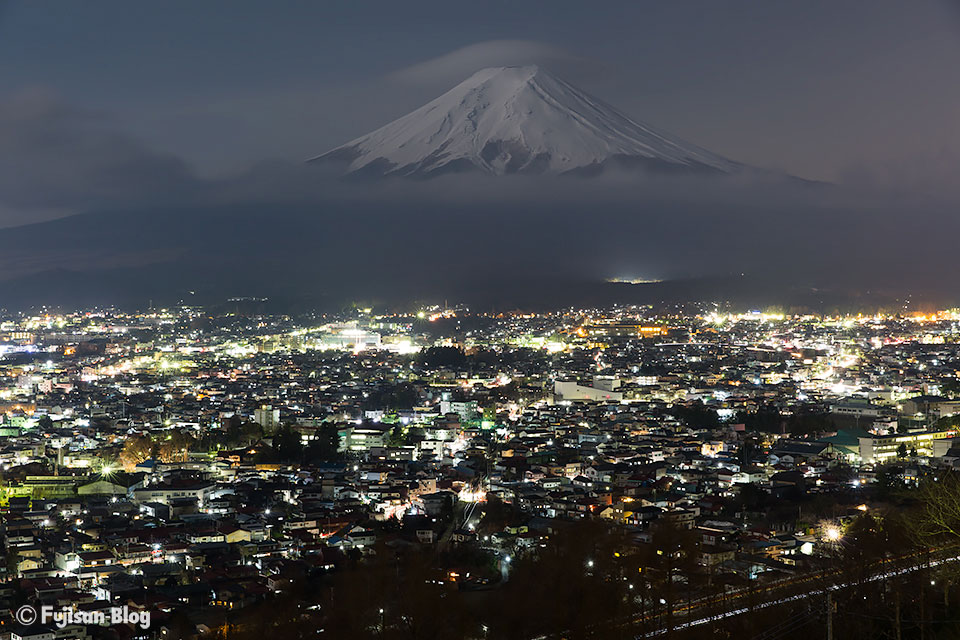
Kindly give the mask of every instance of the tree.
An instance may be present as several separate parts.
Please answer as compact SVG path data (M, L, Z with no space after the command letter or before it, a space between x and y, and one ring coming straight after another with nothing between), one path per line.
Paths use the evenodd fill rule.
M289 424L281 425L273 437L273 447L279 460L283 462L290 462L300 460L303 453L302 439L299 433L293 430Z
M532 554L514 558L509 581L493 594L487 621L491 638L528 638L543 635L571 638L595 637L600 638L635 637L627 628L611 626L598 630L598 626L634 613L634 597L640 591L634 581L643 574L638 571L638 561L631 552L633 545L624 530L598 521L571 522L550 536L549 543Z
M127 470L131 470L140 463L154 456L156 452L156 445L152 438L146 435L134 435L127 438L121 451L118 458L123 467Z
M305 460L309 462L329 462L338 460L342 457L340 450L340 438L337 427L332 424L323 424L317 431L314 438L308 445L304 453Z
M345 568L331 578L332 587L322 605L327 613L324 633L336 638L383 638L431 640L478 637L470 634L479 630L459 594L443 581L444 572L435 565L435 556L414 551L395 551L381 544L374 553L358 561L358 566Z
M182 462L187 460L189 449L194 445L194 438L185 432L179 431L175 431L160 443L157 450L157 454L160 460L164 462Z
M960 541L960 478L957 474L948 472L937 476L924 478L918 493L918 501L922 505L919 517L916 520L915 532L922 541L929 546L946 541L955 543Z
M720 423L719 415L715 410L705 407L702 402L698 401L688 405L676 405L671 409L671 413L686 426L693 428L715 428L719 427Z
M465 354L461 349L454 347L430 347L421 353L418 359L419 365L427 369L454 368L465 366L467 360Z
M362 403L365 409L376 410L383 409L392 410L411 409L420 402L420 393L416 386L409 382L403 382L399 384L386 386L372 392Z
M678 526L672 518L665 517L658 520L651 529L651 538L642 557L642 561L646 571L654 576L656 581L654 586L665 602L664 606L669 630L673 622L673 616L682 595L677 593L675 576L686 576L688 586L690 577L698 568L699 537L693 530Z
M387 445L391 447L400 447L405 445L405 435L403 426L398 423L389 431L387 439Z
M223 437L220 444L228 448L236 448L248 446L260 440L263 436L263 429L259 424L249 421L237 420L235 415L228 423Z

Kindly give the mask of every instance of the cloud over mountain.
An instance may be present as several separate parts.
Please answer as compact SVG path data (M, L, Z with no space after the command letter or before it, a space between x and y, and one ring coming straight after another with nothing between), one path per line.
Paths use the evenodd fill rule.
M531 40L496 40L471 44L396 71L388 75L388 79L395 82L417 85L450 85L457 82L483 68L515 66L538 64L576 64L580 58L556 46Z
M0 99L0 208L46 212L113 206L120 206L192 198L203 188L184 159L151 149L113 126L105 116L66 103L54 93L43 89L30 89Z

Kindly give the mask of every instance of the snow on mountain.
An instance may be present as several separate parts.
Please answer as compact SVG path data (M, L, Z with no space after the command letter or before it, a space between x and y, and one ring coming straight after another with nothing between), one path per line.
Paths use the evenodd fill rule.
M364 172L379 175L428 176L449 172L478 169L491 174L597 172L612 164L654 170L691 170L729 173L739 170L741 165L636 121L537 66L486 68L427 104L385 126L311 160L344 163L346 173Z

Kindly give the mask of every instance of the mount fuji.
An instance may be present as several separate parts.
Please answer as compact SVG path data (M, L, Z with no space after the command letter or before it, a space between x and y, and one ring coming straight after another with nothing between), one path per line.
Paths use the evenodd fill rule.
M745 166L634 120L609 105L537 66L488 68L480 71L434 100L383 127L310 160L309 162L338 163L345 174L385 176L429 177L451 172L478 171L496 175L519 174L597 174L610 167L633 168L649 171L735 173Z

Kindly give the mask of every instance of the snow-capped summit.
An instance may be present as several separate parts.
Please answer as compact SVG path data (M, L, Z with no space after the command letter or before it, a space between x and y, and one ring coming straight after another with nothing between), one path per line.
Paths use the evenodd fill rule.
M741 168L739 164L636 121L537 66L486 68L427 104L381 128L311 160L344 162L346 173L362 172L380 175L429 176L447 172L479 169L490 174L598 172L611 165L657 170L695 170L728 173Z

